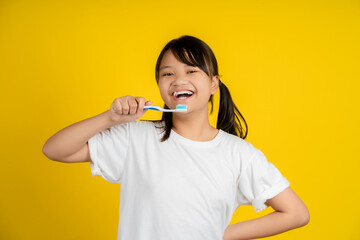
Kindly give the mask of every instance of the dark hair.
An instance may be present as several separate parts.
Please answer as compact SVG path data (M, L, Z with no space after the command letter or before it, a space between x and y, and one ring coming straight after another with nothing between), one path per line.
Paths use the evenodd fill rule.
M158 84L159 78L159 70L161 61L167 50L171 50L175 57L180 61L188 65L197 67L201 69L210 77L219 75L217 61L213 52L207 44L201 40L195 37L187 35L184 35L167 43L160 53L156 63L155 77ZM245 119L235 105L228 89L219 79L220 99L219 111L217 121L217 128L229 133L245 139L247 135L248 129ZM170 135L172 127L172 112L163 112L161 121L164 121L165 125L163 127L165 132L161 140L164 141L168 139ZM213 111L213 95L211 95L209 101L211 104L211 114ZM246 129L245 133L240 122L240 118L244 121ZM169 108L165 103L164 108L169 110Z

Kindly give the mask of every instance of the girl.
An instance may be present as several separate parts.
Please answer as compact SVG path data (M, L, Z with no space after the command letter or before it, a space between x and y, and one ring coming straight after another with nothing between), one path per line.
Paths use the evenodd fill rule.
M273 164L269 163L264 154L250 143L244 140L247 134L239 120L245 121L233 102L226 86L220 81L216 58L207 44L193 36L183 36L169 42L161 52L156 64L156 80L166 108L174 109L179 104L187 105L187 112L164 113L161 121L136 121L147 111L143 107L153 104L142 97L125 96L115 99L109 110L91 118L73 124L63 129L48 139L43 148L43 153L50 159L62 162L90 162L92 176L101 176L107 181L121 184L120 216L118 230L118 240L234 240L259 238L273 235L308 224L309 213L304 203L290 187L288 182ZM253 205L256 212L271 206L275 211L260 218L229 225L233 212L241 205ZM220 107L216 129L210 125L208 103L213 103L213 95L220 89Z

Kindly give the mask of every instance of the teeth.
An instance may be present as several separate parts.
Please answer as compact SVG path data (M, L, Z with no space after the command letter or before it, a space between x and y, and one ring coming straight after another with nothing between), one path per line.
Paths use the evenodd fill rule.
M187 94L191 95L194 93L190 91L185 91L187 90L183 91L180 91L176 92L176 91L172 94L176 97L181 94Z

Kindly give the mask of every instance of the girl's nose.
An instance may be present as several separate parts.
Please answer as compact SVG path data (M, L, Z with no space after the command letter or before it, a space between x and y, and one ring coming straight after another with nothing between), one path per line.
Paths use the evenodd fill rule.
M178 85L184 85L188 83L188 77L185 75L178 75L174 80L173 85L177 86Z

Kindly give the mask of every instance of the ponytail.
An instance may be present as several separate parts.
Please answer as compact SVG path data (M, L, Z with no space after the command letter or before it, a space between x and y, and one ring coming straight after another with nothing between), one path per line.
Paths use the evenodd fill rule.
M244 118L236 106L233 101L230 93L227 87L219 80L220 96L220 100L218 116L217 121L217 129L221 129L224 131L237 136L244 139L246 138L248 131L248 127L246 122ZM240 121L240 117L245 124L245 133Z

